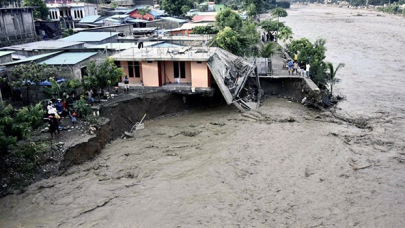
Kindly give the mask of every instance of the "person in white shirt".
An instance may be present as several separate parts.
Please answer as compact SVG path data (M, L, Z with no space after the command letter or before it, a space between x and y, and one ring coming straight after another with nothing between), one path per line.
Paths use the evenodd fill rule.
M308 62L306 65L306 75L309 79L310 68L310 64Z

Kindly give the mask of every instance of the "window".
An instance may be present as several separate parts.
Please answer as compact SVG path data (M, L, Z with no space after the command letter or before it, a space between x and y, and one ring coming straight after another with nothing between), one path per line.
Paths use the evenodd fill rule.
M173 62L174 77L175 78L179 78L179 67L178 62Z
M197 64L202 64L202 62L201 61L197 61Z
M140 66L139 62L135 62L135 76L136 78L140 78Z
M174 78L186 78L185 62L173 62Z
M133 66L134 62L130 61L132 62L128 62L128 70L129 74L128 77L133 78L134 76L134 70Z
M121 65L120 61L114 61L114 63L119 69L121 66Z
M141 77L140 70L140 66L139 62L135 62L132 61L128 62L128 70L129 74L128 76L132 78L135 77L135 78L139 78Z
M181 78L186 78L185 66L185 62L180 62L180 66Z

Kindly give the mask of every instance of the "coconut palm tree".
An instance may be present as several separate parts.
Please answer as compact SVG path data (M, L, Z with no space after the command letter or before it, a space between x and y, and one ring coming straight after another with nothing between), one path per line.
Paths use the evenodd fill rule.
M330 96L334 95L333 94L333 86L335 82L337 82L336 76L337 72L340 68L345 66L345 64L343 63L339 63L337 67L334 70L334 67L332 63L328 62L326 64L329 71L327 74L328 75L328 79L330 87Z
M276 52L279 47L277 43L271 42L269 43L268 43L264 46L263 47L261 51L260 52L261 56L264 58L271 58L272 55Z
M277 34L278 36L279 25L280 21L279 23L279 18L282 17L286 17L288 16L287 11L283 8L276 8L272 10L271 13L273 17L277 17Z

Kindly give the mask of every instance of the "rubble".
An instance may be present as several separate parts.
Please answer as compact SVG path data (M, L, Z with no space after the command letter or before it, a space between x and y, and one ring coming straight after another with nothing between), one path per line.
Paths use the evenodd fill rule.
M242 111L246 111L255 109L259 106L262 92L261 93L260 85L256 71L255 73L256 66L249 63L242 58L232 54L229 52L219 48L217 48L215 52L212 54L207 62L209 68L218 86L228 105L233 104Z

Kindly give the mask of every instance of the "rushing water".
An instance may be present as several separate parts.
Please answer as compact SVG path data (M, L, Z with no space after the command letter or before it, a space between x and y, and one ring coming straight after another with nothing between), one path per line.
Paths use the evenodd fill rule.
M318 37L326 39L327 43L326 60L332 62L336 67L338 63L345 63L345 67L340 69L337 77L342 81L336 85L336 92L348 98L339 104L339 107L350 115L356 116L361 115L372 116L377 112L387 112L394 116L403 118L405 113L405 18L363 10L351 10L346 8L328 7L323 5L317 6L312 6L293 5L292 9L288 11L288 17L283 18L287 25L292 27L295 39L305 37L314 42ZM401 127L403 133L405 128Z
M73 167L64 175L35 183L23 193L10 195L0 199L0 227L355 227L403 227L405 223L405 152L404 129L404 57L400 55L404 48L405 19L386 15L379 17L373 12L315 6L299 8L294 5L285 21L292 27L296 38L305 36L313 40L320 36L327 39L327 59L335 63L343 62L347 65L339 73L340 82L336 91L347 99L340 103L337 112L345 121L335 118L328 112L320 113L309 110L299 104L280 99L267 99L258 112L243 114L237 112L236 108L226 107L192 111L182 116L170 117L144 123L146 128L136 133L136 139L116 140L107 146L97 158L84 164ZM352 124L359 119L366 119L367 126Z

